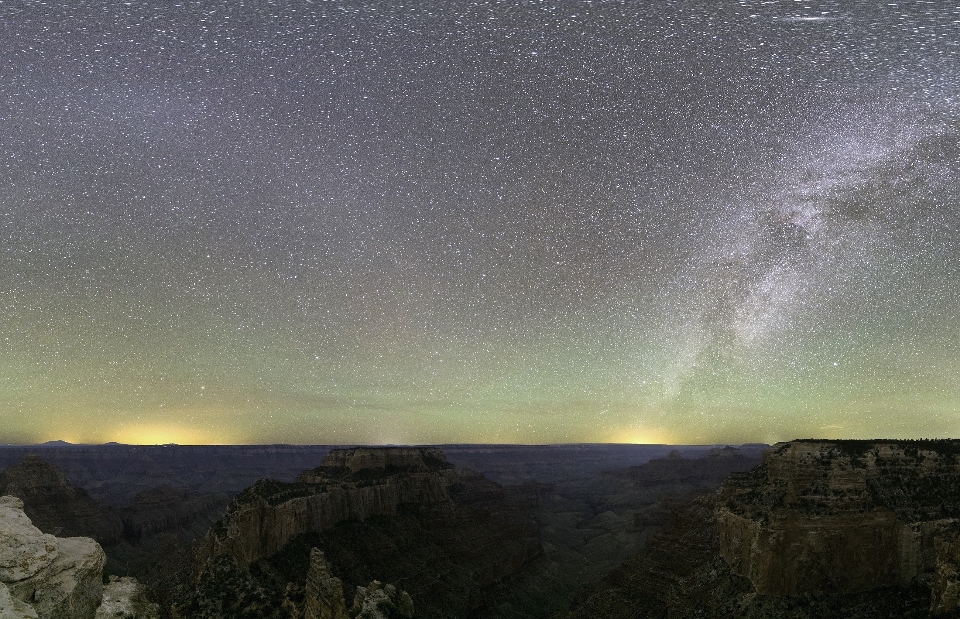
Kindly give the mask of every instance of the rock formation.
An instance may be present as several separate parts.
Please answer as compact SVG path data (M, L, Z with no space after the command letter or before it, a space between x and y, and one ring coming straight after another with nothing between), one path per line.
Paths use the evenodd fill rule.
M159 609L157 605L147 600L140 584L134 578L110 576L108 583L104 587L102 603L97 610L94 619L156 619L159 615Z
M960 441L863 442L859 441L800 441L778 445L765 454L762 466L746 474L732 477L724 487L717 515L721 554L736 572L749 578L759 594L793 595L827 590L853 592L933 580L933 610L940 612L957 608L957 558L957 519L960 515Z
M673 512L673 523L651 539L646 548L579 596L569 617L644 618L780 619L887 617L901 619L960 615L960 441L810 441L779 444L764 454L763 463L750 471L732 474L717 493L705 496Z
M0 583L0 619L37 619L37 615L32 606L12 596L5 583Z
M301 474L293 484L263 479L243 492L231 503L223 520L214 526L204 543L200 561L221 554L230 554L242 567L275 554L294 538L303 533L324 531L345 520L363 521L373 516L394 515L401 504L438 504L450 501L448 488L460 479L440 450L424 448L355 448L333 450L323 458L321 466Z
M23 502L17 497L3 496L0 500L0 580L6 588L0 595L0 613L6 612L12 616L34 616L40 619L91 619L100 603L102 595L102 571L105 560L104 552L94 540L87 538L59 538L43 533L33 525L23 510ZM4 600L9 600L4 608Z
M406 607L405 597L388 586L367 586L373 580L402 583L424 618L467 614L486 602L483 591L542 554L541 542L528 504L476 473L452 468L438 448L390 448L333 449L317 468L303 472L293 484L264 479L239 495L207 536L197 555L197 575L192 592L176 602L180 616L217 618L248 616L296 607L311 615L336 617L344 611L332 592L364 586L374 602L359 601L358 609L378 604L395 615Z
M365 587L358 586L350 614L363 619L382 619L405 618L413 617L414 611L412 599L405 591L400 591L392 584L384 585L380 582L375 580Z
M364 587L357 586L351 611L347 611L341 579L331 576L331 566L320 549L312 548L310 555L310 567L307 575L303 619L348 619L353 616L369 619L389 619L393 617L413 617L414 603L407 592L398 590L393 584L384 585L379 581L373 581Z
M341 580L331 575L331 566L320 549L312 548L310 555L310 563L305 588L304 619L348 619L348 613L343 594L343 588Z

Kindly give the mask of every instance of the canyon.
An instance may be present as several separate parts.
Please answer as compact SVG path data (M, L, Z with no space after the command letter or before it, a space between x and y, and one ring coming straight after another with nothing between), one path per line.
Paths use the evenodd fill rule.
M303 472L292 482L261 480L237 496L200 545L197 555L197 585L180 602L178 614L193 617L242 617L251 608L268 616L286 607L317 607L309 594L321 580L330 591L330 576L312 577L320 551L336 566L345 599L360 586L368 592L394 590L393 585L373 586L372 582L402 582L421 618L473 613L484 604L484 589L517 572L542 553L541 542L524 494L510 492L472 471L455 468L438 448L386 448L331 449L318 467ZM340 608L336 601L319 605Z
M209 473L175 471L201 451L151 461L158 486L101 489L94 495L39 457L23 457L0 474L0 491L22 495L24 518L33 518L44 534L87 535L102 540L107 581L102 600L112 600L135 574L163 617L201 619L377 616L438 618L454 615L477 619L760 618L960 617L960 441L839 441L805 440L766 446L717 447L537 446L399 447L315 448L313 463L292 473L290 463L273 462L273 471L283 468L285 479L263 477L230 496L203 485ZM98 499L108 495L127 498L119 506ZM110 467L101 461L82 470L106 472ZM0 599L21 600L7 586ZM221 472L218 479L239 479L236 473ZM178 448L165 446L157 454L175 454ZM257 468L247 459L248 476Z

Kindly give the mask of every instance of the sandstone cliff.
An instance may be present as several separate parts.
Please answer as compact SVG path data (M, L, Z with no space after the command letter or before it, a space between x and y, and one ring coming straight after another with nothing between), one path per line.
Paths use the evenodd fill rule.
M484 590L515 573L543 552L529 503L474 472L453 469L440 450L427 448L360 448L331 451L318 468L303 472L293 484L264 479L239 495L208 535L198 553L198 573L192 591L175 602L181 617L212 618L268 616L291 617L321 612L319 590L334 591L338 579L348 601L359 587L365 587L372 602L360 602L359 608L378 604L398 611L403 605L389 586L371 587L370 582L402 582L421 617L465 616L486 602ZM313 547L319 548L334 567L321 571ZM330 617L339 613L329 606Z
M263 479L240 494L230 505L224 518L213 527L203 543L200 556L201 564L216 555L228 554L242 567L276 553L297 536L304 533L324 531L345 520L363 521L373 516L394 515L401 504L444 504L450 501L449 487L458 482L458 475L439 450L423 448L355 448L334 450L323 458L321 466L301 474L293 484Z
M958 563L956 520L960 515L960 442L946 441L869 442L865 441L798 441L779 445L764 454L763 465L747 473L732 476L724 486L716 513L720 553L735 572L748 578L758 593L768 595L792 595L830 591L851 593L885 587L900 587L918 583L931 583L933 612L949 611L957 607Z

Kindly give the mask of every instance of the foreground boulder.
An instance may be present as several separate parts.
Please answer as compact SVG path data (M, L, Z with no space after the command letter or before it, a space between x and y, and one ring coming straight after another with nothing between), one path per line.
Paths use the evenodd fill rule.
M0 593L0 616L33 617L40 619L91 619L102 599L102 572L105 561L103 550L94 540L87 538L59 538L43 533L33 525L24 512L22 501L16 497L0 496L0 580L5 588Z

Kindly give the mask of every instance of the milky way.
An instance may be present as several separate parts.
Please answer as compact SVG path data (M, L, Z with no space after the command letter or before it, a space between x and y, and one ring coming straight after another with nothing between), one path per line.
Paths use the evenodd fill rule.
M344 2L0 3L0 443L44 440L207 443L508 442L745 442L810 437L927 437L960 435L960 6L955 2L654 1Z

